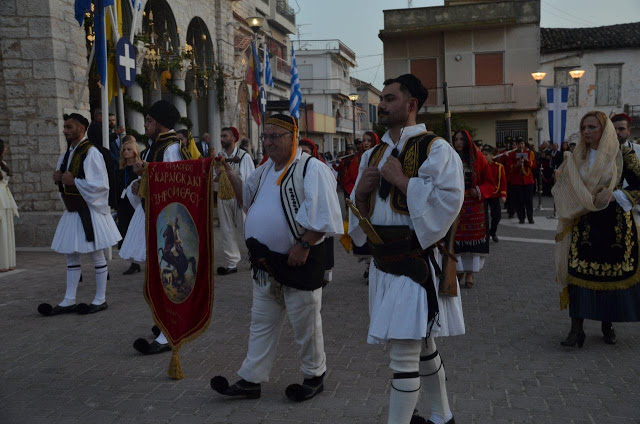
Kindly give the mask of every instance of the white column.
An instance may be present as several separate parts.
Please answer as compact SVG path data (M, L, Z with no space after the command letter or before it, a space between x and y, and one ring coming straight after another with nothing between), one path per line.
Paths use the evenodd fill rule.
M188 71L191 67L191 61L184 59L182 62L182 67L174 72L173 77L173 82L180 90L184 91L186 86L185 81L186 75ZM187 106L186 102L184 98L178 95L173 95L173 103L179 112L181 117L187 117ZM176 130L183 129L187 127L179 122L175 127Z
M126 116L129 127L139 133L144 134L144 123L145 117L143 114L132 108L127 108L127 112ZM138 41L137 45L136 64L136 75L142 74L142 68L146 52L146 48L143 42ZM127 89L127 93L132 100L144 104L144 100L142 87L136 82L132 86Z
M221 151L220 137L221 123L221 118L217 100L217 92L214 87L214 82L213 80L209 82L208 103L209 131L211 138L212 147L216 149L217 153Z

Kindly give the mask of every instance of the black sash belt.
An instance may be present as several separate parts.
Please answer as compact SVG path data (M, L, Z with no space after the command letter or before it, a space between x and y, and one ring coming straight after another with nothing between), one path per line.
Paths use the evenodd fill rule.
M310 248L310 252L304 265L300 266L290 266L287 264L288 258L288 254L283 254L271 251L267 246L261 243L256 238L250 238L245 241L249 251L252 270L255 278L260 271L266 272L278 282L283 285L301 290L311 291L322 287L324 282L325 254L326 250L323 242Z
M432 324L439 312L437 296L429 266L430 262L438 273L439 267L436 262L433 247L423 250L420 245L416 235L408 226L374 226L375 230L382 239L385 244L375 245L370 243L371 251L375 266L383 272L398 276L407 276L425 289L427 294L428 312L428 321ZM430 334L430 326L427 336Z
M79 214L82 224L87 242L94 242L95 238L90 211L88 206L81 195L69 195L62 192L62 199L68 212L76 212Z

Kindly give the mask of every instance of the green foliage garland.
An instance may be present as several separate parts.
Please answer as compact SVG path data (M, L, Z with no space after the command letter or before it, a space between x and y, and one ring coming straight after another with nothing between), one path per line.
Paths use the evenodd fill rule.
M222 69L218 69L216 73L215 80L215 84L217 97L217 101L219 109L220 114L223 114L225 110L225 92L224 94L225 86L225 81L223 75Z
M125 106L134 110L135 110L140 113L144 116L146 116L148 112L148 108L147 108L141 103L132 99L131 97L126 94L125 94L123 98Z
M191 103L192 98L190 94L185 91L180 89L173 81L169 80L167 80L165 84L166 88L173 94L178 96L184 99L187 104L187 105Z
M136 81L145 92L150 90L151 86L151 84L149 78L144 74L137 74L135 78Z
M127 126L126 129L126 133L127 135L131 135L136 138L137 141L145 145L147 145L147 139L144 134L139 133L135 130Z

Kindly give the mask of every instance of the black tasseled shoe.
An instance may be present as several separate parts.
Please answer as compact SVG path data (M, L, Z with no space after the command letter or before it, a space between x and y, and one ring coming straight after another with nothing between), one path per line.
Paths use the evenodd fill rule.
M156 341L149 343L146 339L140 338L134 342L133 346L136 350L144 355L151 355L171 351L172 349L169 343L161 344Z
M304 379L303 384L292 384L287 387L284 394L291 400L295 402L300 402L312 399L314 397L323 391L323 380L325 373L321 374L323 375L307 379Z
M107 306L107 302L105 302L99 305L82 303L78 304L76 310L78 314L82 315L93 314L107 309L108 305Z
M225 396L240 398L257 399L261 397L261 385L258 383L252 383L242 379L238 381L230 387L228 381L225 377L219 376L214 376L210 382L211 388L215 391Z
M446 424L455 424L455 420L453 416L450 420L445 423ZM436 424L432 422L434 421L428 420L425 422L428 424ZM410 422L413 423L413 422L414 421Z
M161 331L157 325L153 325L151 330L154 336L157 337L161 334Z
M68 306L62 306L58 305L54 307L47 303L41 303L37 309L39 313L45 316L53 316L62 314L73 313L77 312L77 304L72 305Z

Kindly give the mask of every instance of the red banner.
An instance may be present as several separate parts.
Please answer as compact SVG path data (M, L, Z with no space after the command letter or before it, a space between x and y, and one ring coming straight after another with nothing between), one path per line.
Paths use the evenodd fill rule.
M154 320L174 348L168 376L178 379L183 378L177 351L183 344L196 338L205 331L211 318L214 288L213 273L213 210L212 159L196 160L166 163L149 163L143 181L142 188L146 202L145 207L147 223L147 263L144 290L145 298L151 309Z

